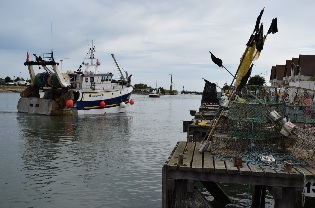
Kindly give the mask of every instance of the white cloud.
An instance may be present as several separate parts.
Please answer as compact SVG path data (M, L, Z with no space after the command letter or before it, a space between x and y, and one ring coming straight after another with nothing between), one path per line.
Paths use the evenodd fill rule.
M255 2L248 0L241 1L175 0L148 1L142 0L130 1L126 0L108 1L93 0L84 2L77 2L68 0L42 1L32 0L24 1L10 0L2 3L0 10L1 25L0 40L0 77L21 75L28 77L27 70L23 64L25 60L26 52L39 54L53 50L57 61L63 59L63 69L75 70L84 59L88 47L93 39L104 72L116 69L109 54L114 53L121 67L133 75L133 83L143 83L153 86L157 83L164 88L169 88L171 73L176 88L180 91L184 85L187 90L202 91L204 86L203 77L222 86L225 82L230 83L232 79L229 73L213 64L209 54L209 50L223 60L224 65L234 74L247 41L253 29L260 10L265 7L262 18L265 33L268 29L272 19L277 16L279 32L268 37L260 58L255 63L253 74L265 74L269 78L269 72L272 66L278 64L284 64L286 60L301 54L315 54L314 47L312 21L315 15L312 10L315 5L314 1L304 1L303 4L297 1L280 1Z

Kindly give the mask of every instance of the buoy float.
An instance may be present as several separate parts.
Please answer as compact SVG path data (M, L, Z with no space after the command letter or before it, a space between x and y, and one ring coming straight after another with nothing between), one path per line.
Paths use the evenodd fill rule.
M103 101L100 102L100 107L103 108L106 106L106 103Z
M121 102L120 105L121 108L125 108L126 106L125 102Z
M134 100L132 99L128 102L132 105L134 104Z
M73 100L68 100L66 101L66 105L68 108L72 108L73 106Z

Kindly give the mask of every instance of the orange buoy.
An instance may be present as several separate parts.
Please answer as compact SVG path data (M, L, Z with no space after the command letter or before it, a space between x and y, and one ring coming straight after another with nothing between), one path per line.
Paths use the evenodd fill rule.
M106 103L103 101L100 102L100 107L103 108L106 106Z
M73 106L73 100L68 100L66 101L66 105L68 108L72 108Z
M132 105L134 104L134 100L132 99L128 102Z

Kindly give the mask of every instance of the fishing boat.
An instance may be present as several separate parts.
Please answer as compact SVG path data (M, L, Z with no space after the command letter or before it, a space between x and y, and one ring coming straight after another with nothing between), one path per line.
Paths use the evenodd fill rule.
M157 98L161 97L160 96L159 90L154 89L150 92L149 97Z
M24 91L20 93L20 98L17 106L18 112L23 113L49 115L78 115L95 114L118 113L125 112L128 105L134 104L134 100L130 99L133 89L131 82L131 76L125 71L125 77L115 58L114 54L111 54L119 72L120 78L115 80L113 72L101 73L99 71L100 62L95 57L95 48L92 41L92 46L89 50L88 55L88 63L83 62L76 71L63 73L58 68L59 63L55 61L53 52L49 53L45 53L42 57L34 54L35 60L31 61L28 52L24 65L28 67L31 83ZM44 69L44 72L35 75L34 66ZM85 66L85 70L81 71L83 66Z
M157 87L157 82L156 84L156 88L152 90L149 94L149 97L155 98L159 98L160 97L160 93L158 88Z

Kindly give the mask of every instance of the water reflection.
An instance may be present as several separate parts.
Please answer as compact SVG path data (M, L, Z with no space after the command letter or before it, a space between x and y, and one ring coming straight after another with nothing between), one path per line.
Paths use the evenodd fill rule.
M129 123L132 122L132 117L125 114L110 115L102 116L84 116L80 117L76 116L61 117L43 116L24 114L17 114L17 119L19 123L20 127L21 135L27 139L32 140L37 139L53 142L81 141L82 142L96 142L97 140L111 138L117 136L116 131L123 135L124 139L128 139L128 135L130 135Z
M0 140L1 157L0 186L4 184L4 188L0 189L0 201L3 202L2 207L94 207L110 208L135 207L139 208L154 207L161 207L161 168L178 140L185 140L186 134L182 132L182 120L192 119L188 110L198 108L201 97L181 96L164 96L157 100L142 96L132 95L137 103L129 108L127 114L107 115L103 117L94 116L78 117L56 117L29 115L16 113L16 106L5 106L4 110L0 108L2 130ZM12 94L7 99L16 104L19 97ZM1 110L7 112L12 113L1 113Z
M65 192L68 196L81 195L83 190L87 191L87 187L97 185L94 179L105 172L109 175L114 175L110 168L115 166L115 161L111 160L113 152L118 148L120 143L128 143L130 136L130 131L129 126L132 121L132 117L123 114L104 116L64 117L60 117L40 116L24 114L17 114L17 118L20 130L20 135L22 139L20 146L21 154L23 165L22 170L25 175L25 180L21 182L29 192L27 201L37 200L49 202L57 200L56 196L60 197ZM75 192L71 193L74 188Z

